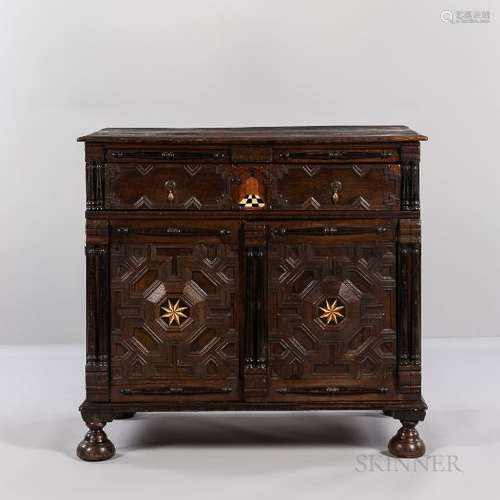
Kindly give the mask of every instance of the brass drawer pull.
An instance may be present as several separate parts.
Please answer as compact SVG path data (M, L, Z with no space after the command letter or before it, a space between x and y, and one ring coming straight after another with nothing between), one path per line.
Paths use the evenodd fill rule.
M338 180L336 180L331 183L332 195L331 199L333 204L337 205L340 199L340 193L342 190L342 182Z
M168 191L167 199L169 203L173 203L175 199L175 193L174 193L176 185L175 181L169 180L167 180L164 185L165 187Z

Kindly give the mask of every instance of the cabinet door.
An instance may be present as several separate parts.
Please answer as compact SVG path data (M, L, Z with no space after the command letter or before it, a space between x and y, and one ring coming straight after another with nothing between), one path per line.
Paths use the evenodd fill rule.
M115 224L112 229L111 260L111 381L113 401L131 401L236 400L238 396L239 356L239 251L238 240L239 224L234 222L220 223L177 222L171 223L129 221Z
M268 310L269 326L268 339L270 384L269 399L275 401L322 401L383 398L394 398L394 373L396 365L396 295L396 257L394 237L395 222L384 220L353 220L337 222L295 222L273 225L270 232L268 276Z

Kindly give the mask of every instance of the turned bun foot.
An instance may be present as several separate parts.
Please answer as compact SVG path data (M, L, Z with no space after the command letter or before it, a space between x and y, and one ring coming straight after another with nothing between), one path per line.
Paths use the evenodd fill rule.
M417 458L423 456L425 453L425 445L418 432L415 428L417 422L402 421L402 426L395 435L389 442L388 449L393 455L399 458Z
M91 422L87 424L89 429L84 438L79 444L77 448L77 454L80 459L87 461L101 461L109 459L113 457L115 453L115 448L112 442L108 438L106 434L103 430L105 423L97 422Z

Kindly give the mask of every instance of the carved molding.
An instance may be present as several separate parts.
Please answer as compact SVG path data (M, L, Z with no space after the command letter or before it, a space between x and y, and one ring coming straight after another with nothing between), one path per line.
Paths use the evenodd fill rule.
M168 226L170 227L156 228L138 228L120 227L114 228L113 233L124 236L133 235L160 236L218 236L222 237L230 235L231 233L230 229L226 228L215 229L203 228L193 228Z
M384 226L372 227L334 227L324 226L301 228L289 228L283 224L281 226L274 228L270 234L274 237L283 237L287 235L321 236L342 236L349 235L372 234L378 235L386 233L390 228Z
M102 162L98 160L91 160L86 162L86 198L87 196L86 206L87 210L104 210L104 201L105 197L104 192L104 166Z
M334 387L329 386L327 387L301 387L289 388L285 387L276 389L276 392L283 394L301 394L308 395L331 396L353 395L368 394L384 394L389 392L389 388L385 387Z
M228 386L220 387L172 387L168 386L166 387L138 387L121 389L121 394L129 396L138 395L170 395L174 396L181 395L192 395L215 394L226 394L232 392L233 388Z
M280 161L307 160L321 160L325 161L340 160L358 160L381 159L387 159L394 156L394 152L389 150L378 150L374 151L360 150L307 150L283 151L278 154L278 158Z
M194 161L228 161L228 151L208 150L164 150L166 151L148 149L142 150L128 150L114 150L107 154L112 158L119 161L136 160L153 160L178 162L195 160Z

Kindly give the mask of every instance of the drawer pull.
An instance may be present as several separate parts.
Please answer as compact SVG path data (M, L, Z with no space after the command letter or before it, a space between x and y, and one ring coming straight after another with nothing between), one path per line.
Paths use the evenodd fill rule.
M342 190L342 182L338 180L335 181L331 183L332 195L331 199L333 204L337 205L340 199L340 193Z
M390 391L387 387L376 387L372 388L354 387L320 387L288 388L284 387L275 390L281 394L293 394L316 395L334 396L341 395L346 395L369 394L371 393L384 394Z
M378 235L387 232L388 228L383 226L375 227L328 227L324 226L322 227L300 228L288 228L285 226L281 226L272 230L272 235L275 237L283 237L287 235L333 236L370 234L374 234Z
M148 387L144 388L125 388L121 390L121 394L130 396L133 395L191 395L214 394L224 394L232 392L232 387L226 387L214 388L210 387Z
M173 203L175 199L175 193L174 193L176 185L175 181L169 180L167 181L166 181L164 185L165 187L168 191L167 199L169 203Z
M117 234L126 236L131 235L162 236L227 236L231 234L230 230L226 228L216 229L192 228L180 228L176 227L156 228L139 228L119 227L114 229Z

